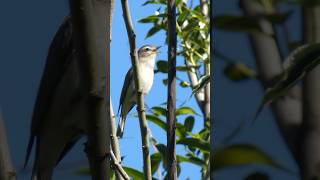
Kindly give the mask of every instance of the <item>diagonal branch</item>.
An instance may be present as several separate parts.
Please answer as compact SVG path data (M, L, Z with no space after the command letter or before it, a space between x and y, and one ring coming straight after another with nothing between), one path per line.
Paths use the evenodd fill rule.
M130 180L130 178L122 167L119 161L118 160L118 159L113 152L112 150L110 153L112 161L112 165L117 169L117 171L121 176L123 178L126 180Z
M137 108L139 119L141 135L142 143L143 157L144 167L143 165L144 171L144 178L148 180L152 180L151 168L151 164L149 148L149 137L146 117L144 105L144 100L143 91L139 74L139 70L137 53L136 49L135 38L136 36L133 29L131 18L128 2L127 0L121 0L122 5L123 15L127 31L130 47L130 51L131 61L134 73L135 87L136 87L137 95Z
M74 38L80 64L81 73L86 93L86 98L88 105L88 112L86 126L86 131L88 139L85 150L89 160L91 174L93 180L109 180L110 162L107 157L110 152L110 139L108 136L110 133L110 106L110 78L110 38L111 4L110 0L103 1L97 0L69 0L72 20L75 31Z

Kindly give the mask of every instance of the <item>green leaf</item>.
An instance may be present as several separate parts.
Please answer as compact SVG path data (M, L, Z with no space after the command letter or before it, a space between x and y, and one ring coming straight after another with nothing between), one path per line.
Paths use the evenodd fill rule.
M147 17L146 17L139 20L138 22L141 23L156 23L158 21L159 17L156 15L152 15Z
M230 63L224 70L225 75L230 79L234 81L239 81L247 79L255 76L255 72L244 64L242 63Z
M144 179L144 177L143 173L137 170L130 167L123 167L123 168L128 175L128 176L132 177L133 180L139 180Z
M201 67L199 65L195 65L193 66L177 66L176 69L178 71L187 72L185 71L190 71L194 68L197 69Z
M168 73L168 62L165 60L158 60L156 63L157 68L158 72L167 73Z
M152 154L150 158L151 158L151 169L153 175L158 169L161 162L162 157L160 153L155 153L153 154Z
M165 122L158 117L157 116L148 114L147 116L146 114L146 119L151 122L152 122L157 125L164 130L167 131L167 126Z
M162 26L158 25L153 26L150 30L149 28L149 31L147 33L146 37L144 38L148 38L152 36L158 32L162 29Z
M177 144L180 144L192 147L197 148L203 151L210 152L210 143L202 139L198 138L182 138L177 141Z
M205 163L202 159L194 157L188 157L179 155L175 156L177 157L177 162L181 163L182 162L186 162L191 163L195 165L201 166L205 165Z
M271 157L258 148L252 145L246 144L239 144L235 145L231 145L224 148L218 149L215 152L211 153L213 155L213 159L212 170L215 171L228 167L232 167L245 165L254 164L267 165L272 166L278 168L282 168L276 163L275 163Z
M193 88L192 95L196 94L197 93L210 82L210 75L205 75L203 76L202 76L199 80L198 84L194 87Z
M150 0L146 1L143 5L144 6L150 4L166 4L166 0Z
M315 44L308 44L300 47L295 50L291 53L289 55L285 61L285 68L284 72L277 77L278 81L274 85L267 89L265 94L255 116L255 120L259 114L266 105L285 95L288 91L292 87L303 78L305 74L317 66L320 62L320 43Z
M215 16L213 20L213 26L217 28L229 31L252 32L262 32L260 27L258 23L257 23L255 19L243 16L225 15L218 15L220 16Z
M193 128L195 120L193 116L189 116L185 119L184 123L184 127L185 127L187 131L191 132Z
M191 85L189 83L185 81L181 81L179 84L181 87L186 88L184 87L189 87Z
M189 107L182 107L177 109L175 115L176 113L176 116L188 114L193 114L193 115L197 113L191 108Z
M166 117L167 113L167 109L159 106L155 106L151 108L152 112L156 115L158 116L161 115Z

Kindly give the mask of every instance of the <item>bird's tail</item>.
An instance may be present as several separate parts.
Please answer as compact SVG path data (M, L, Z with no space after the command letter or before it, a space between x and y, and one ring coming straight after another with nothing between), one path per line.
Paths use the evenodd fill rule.
M118 136L116 137L122 138L124 132L125 120L127 118L120 116L120 118L116 134Z

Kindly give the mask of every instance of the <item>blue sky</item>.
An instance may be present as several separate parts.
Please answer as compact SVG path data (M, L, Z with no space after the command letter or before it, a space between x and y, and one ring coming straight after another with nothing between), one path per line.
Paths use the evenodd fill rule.
M0 85L0 104L7 128L12 158L15 166L18 171L18 179L29 179L31 164L26 170L22 170L22 168L29 132L32 110L43 69L48 48L51 41L55 33L63 19L68 13L68 6L67 1L58 0L56 1L20 1L19 3L15 1L6 1L0 8L0 20L1 24L0 35ZM121 90L123 83L124 77L131 64L129 56L129 46L126 32L122 16L122 9L119 1L116 1L113 22L111 52L111 95L115 113L117 110ZM134 111L132 111L127 120L124 137L120 140L121 154L125 156L124 165L136 168L142 170L142 158L139 126L137 118L133 117ZM164 43L164 32L149 39L144 38L150 26L145 24L141 24L136 22L141 18L154 13L158 6L141 6L144 1L130 1L130 5L135 31L137 35L136 43L138 47L147 44L161 45L162 46L158 59L166 59L167 48ZM54 179L88 179L88 177L76 177L73 175L74 171L87 165L85 154L83 152L83 144L84 140L83 138L58 166L54 175ZM146 102L149 107L161 104L166 101L166 87L162 84L163 74L157 74L154 81L154 85L150 93L146 98ZM182 170L181 179L185 179L189 177L192 179L199 179L200 175L200 169L194 166L186 164L182 164ZM164 131L154 125L149 123L153 136L157 137L159 142L166 144L166 135ZM180 89L177 85L177 107L190 96L191 90ZM202 121L202 117L196 115L196 121L195 130L199 130ZM185 104L194 107L197 112L200 112L196 106L195 101L192 99ZM182 74L178 74L179 78L188 79ZM181 153L182 147L178 147L178 153ZM182 60L178 58L178 64L182 64Z

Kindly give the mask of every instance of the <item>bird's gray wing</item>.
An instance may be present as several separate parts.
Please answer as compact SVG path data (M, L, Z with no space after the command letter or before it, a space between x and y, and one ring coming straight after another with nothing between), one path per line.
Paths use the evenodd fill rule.
M34 107L31 126L31 131L27 151L25 162L25 166L27 164L35 137L36 137L38 132L42 125L42 120L46 115L50 106L55 89L61 80L65 72L66 67L72 58L70 58L74 52L73 46L72 33L72 28L71 19L68 15L58 30L53 39L49 48L48 55L46 61L45 67L40 84L36 100Z
M133 80L133 70L134 69L130 68L127 73L125 79L122 89L120 99L118 110L118 115L119 113L120 107L122 106L124 99L127 93L127 91L131 81Z

